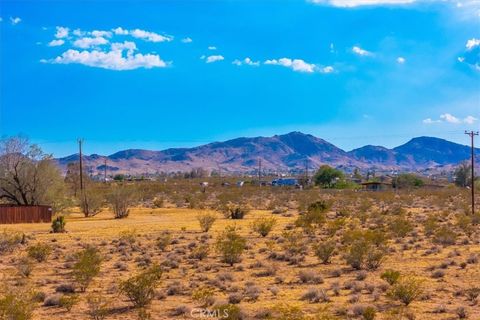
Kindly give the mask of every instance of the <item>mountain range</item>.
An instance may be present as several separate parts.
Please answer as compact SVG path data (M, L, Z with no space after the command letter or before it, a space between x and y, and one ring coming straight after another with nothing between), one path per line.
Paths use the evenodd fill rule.
M222 142L215 142L191 148L174 148L158 151L135 149L123 150L107 156L95 154L83 156L85 165L93 175L104 171L106 161L109 174L120 173L138 174L181 171L189 171L195 168L202 168L210 171L214 170L227 173L252 172L257 170L260 159L262 170L273 171L282 171L303 170L307 164L310 169L316 168L324 164L349 170L354 168L367 169L415 171L436 168L447 169L465 160L470 159L470 147L434 137L417 137L400 146L390 149L380 146L369 145L356 149L347 152L324 140L309 134L298 132L292 132L287 134L268 137L238 138ZM78 153L66 157L55 159L64 171L68 163L75 162L79 159ZM476 158L480 161L480 149L476 148Z

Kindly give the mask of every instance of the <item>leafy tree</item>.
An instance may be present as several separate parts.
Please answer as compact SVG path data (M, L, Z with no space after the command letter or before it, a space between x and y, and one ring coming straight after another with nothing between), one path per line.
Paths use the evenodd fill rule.
M0 140L0 199L12 204L21 205L37 205L44 204L51 205L57 210L61 209L65 206L64 185L61 173L53 161L50 155L45 154L38 146L29 143L28 139L23 137L11 137Z
M466 161L464 161L457 167L454 173L454 181L457 186L462 187L466 187L471 185L471 165Z
M401 174L397 176L393 183L395 188L407 188L420 187L424 185L424 184L423 180L416 175L414 174L408 173L404 173L406 174Z
M324 188L334 188L337 182L344 179L344 175L342 171L338 170L327 165L322 165L319 169L315 174L313 179L314 179L315 184Z
M114 187L110 194L108 195L107 199L113 210L114 214L117 219L123 218L128 216L130 207L135 200L135 192L130 188L126 186L123 185Z

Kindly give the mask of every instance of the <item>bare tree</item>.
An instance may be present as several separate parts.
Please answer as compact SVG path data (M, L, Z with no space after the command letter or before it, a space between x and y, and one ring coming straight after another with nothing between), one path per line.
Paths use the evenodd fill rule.
M467 162L469 161L464 161L457 167L454 173L454 180L456 185L462 187L466 187L470 185L471 183L471 165Z
M0 200L10 203L20 205L34 205L45 204L54 205L58 204L63 197L64 186L61 175L59 170L49 155L45 154L38 146L29 143L28 139L23 137L11 137L0 140Z

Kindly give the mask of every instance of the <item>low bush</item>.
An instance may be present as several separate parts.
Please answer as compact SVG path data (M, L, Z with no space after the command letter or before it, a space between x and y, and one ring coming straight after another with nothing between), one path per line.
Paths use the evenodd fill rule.
M208 244L201 244L194 248L189 256L190 258L194 259L201 260L205 259L208 255L210 250L210 248Z
M159 285L162 273L161 267L155 264L149 268L138 274L120 283L120 290L133 304L135 308L139 308L144 307L149 304L155 295L155 288Z
M438 244L440 244L446 246L455 244L457 236L456 232L452 230L448 227L447 226L443 226L439 228L435 231L434 238L434 242Z
M216 220L216 216L214 214L210 213L206 213L197 216L197 219L199 222L202 232L208 232L213 225Z
M203 287L197 289L193 291L192 296L192 300L197 302L201 304L204 307L211 306L214 302L214 290L211 288L207 287Z
M36 261L41 262L46 261L52 250L50 246L46 244L39 243L28 247L27 251L28 257L29 257L36 260Z
M336 242L332 240L328 241L327 241L314 245L313 249L315 254L318 258L323 264L328 264L335 251L336 246Z
M4 231L0 233L0 254L13 251L17 246L23 243L25 243L25 236L23 233L13 232L7 232L5 229Z
M277 220L273 217L268 217L270 218L264 217L260 217L262 218L258 218L252 222L251 226L252 230L262 236L262 237L266 237L271 231L275 225Z
M8 288L3 289L0 295L0 319L13 320L27 320L32 319L33 315L34 306L33 295L31 291L21 288Z
M165 251L169 244L170 245L172 241L172 236L168 231L164 231L157 237L156 241L156 245L161 251Z
M71 295L65 295L60 298L59 305L64 308L69 312L70 312L74 305L75 305L78 303L79 299L78 295L74 294L69 294Z
M399 271L388 269L383 272L380 277L388 283L388 284L393 285L397 282L401 275Z
M217 251L222 255L222 261L231 265L231 267L235 263L240 261L241 256L246 247L246 239L237 233L235 226L228 226L224 232L218 237L216 244Z
M76 261L73 266L72 274L81 291L84 292L94 277L98 275L100 271L100 267L102 262L102 258L98 250L94 247L87 247L87 248L77 253L75 256Z
M52 233L61 233L65 232L65 224L66 226L65 217L62 215L58 216L52 221L51 229L52 228Z
M412 302L420 297L423 292L423 283L422 281L410 276L402 277L388 290L387 295L392 299L397 300L408 306Z
M97 293L91 293L86 297L86 301L88 310L87 312L93 320L103 320L109 315L111 302L103 294Z
M28 278L30 275L33 269L33 264L31 260L27 257L23 257L19 259L16 264L16 268L20 276Z

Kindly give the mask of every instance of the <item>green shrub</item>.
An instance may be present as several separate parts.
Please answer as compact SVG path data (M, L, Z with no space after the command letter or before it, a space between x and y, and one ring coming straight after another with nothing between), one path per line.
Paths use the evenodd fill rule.
M19 288L5 288L0 295L0 319L13 320L27 320L32 319L34 306L33 295L31 291L25 289Z
M111 207L114 213L115 218L118 219L124 218L129 215L130 207L133 203L135 198L135 194L133 190L125 186L118 186L114 187L110 194L107 196L107 200Z
M363 310L362 315L363 319L366 320L374 320L376 316L376 311L375 307L369 306L368 306Z
M300 232L293 230L289 230L291 231L285 231L281 234L284 240L282 244L282 246L286 253L290 255L299 255L304 254L307 252L308 248L305 241L304 240L304 235Z
M265 217L261 217L253 221L251 227L253 231L257 233L263 237L266 237L271 231L275 225L277 220L273 217L269 217L269 218Z
M216 220L216 216L213 214L209 213L205 213L197 216L197 219L199 222L202 232L208 232Z
M168 231L164 231L157 237L156 241L156 245L161 251L165 251L169 244L170 245L172 241L172 236Z
M13 232L7 232L5 229L0 235L0 254L13 251L18 245L25 243L25 236L23 233Z
M193 259L202 260L208 256L210 249L209 245L207 244L201 244L199 245L193 249L189 257Z
M376 241L375 238L371 238L368 234L362 234L362 235L354 239L348 247L347 245L346 252L344 256L347 263L351 265L353 268L358 270L364 268L372 270L376 269L380 266L383 261L387 251L387 248L383 245L376 245Z
M414 229L412 225L406 218L402 216L399 216L392 219L389 224L390 231L397 237L404 237L410 232Z
M144 307L150 303L154 296L156 287L159 285L162 273L161 267L155 264L149 268L138 274L120 283L120 290L133 304L135 308L140 308Z
M327 264L330 262L331 257L334 253L336 246L336 242L332 240L328 241L327 241L314 245L314 252L315 254L322 263Z
M135 243L137 239L138 235L136 229L128 229L130 230L125 230L119 233L119 239L121 242L125 242L131 244Z
M88 247L81 251L76 254L76 261L73 267L72 274L81 291L84 292L94 277L98 275L100 271L100 267L102 262L102 258L98 250L94 247Z
M236 226L228 226L224 232L218 237L216 244L216 248L218 252L222 255L222 261L231 265L231 266L235 263L240 261L240 258L246 246L246 240L236 232Z
M408 305L420 297L423 292L423 285L422 281L410 276L402 277L391 287L386 295L392 299L397 300L401 302L406 305Z
M216 306L214 310L215 310L218 317L219 318L227 320L242 320L244 317L242 312L239 306L232 304L225 304L217 306Z
M329 236L333 236L346 225L346 218L344 217L340 218L337 218L333 220L328 221L326 227L327 232Z
M93 187L93 185L89 185L86 189L83 190L79 196L80 207L85 217L95 216L100 212L104 203L104 195L102 191L98 188Z
M399 271L388 269L383 272L380 277L384 280L391 285L393 285L397 282L401 275Z
M51 248L50 246L46 244L38 243L38 244L28 247L27 251L28 257L32 258L40 262L46 261L51 252Z
M223 210L225 218L230 218L235 220L238 219L243 219L248 212L248 210L242 207L238 206L228 206Z
M424 225L424 232L426 236L430 236L434 234L438 227L438 225L437 218L433 215L431 215L425 220Z
M52 233L61 233L65 232L65 224L66 226L65 217L62 215L58 216L52 221L51 229L52 228Z
M330 206L327 202L323 201L318 201L309 205L306 212L299 216L295 222L295 226L303 228L306 233L311 233L315 231L315 229L322 225L326 220L326 212L329 210Z
M214 296L214 290L211 288L207 287L203 287L197 289L193 291L192 296L192 300L202 304L201 305L204 307L206 307L213 304L214 300L213 298Z
M88 310L87 312L93 320L101 320L105 319L110 312L110 307L111 303L103 294L95 293L89 293L86 299Z
M447 226L443 226L439 228L435 231L434 238L434 242L440 244L445 245L443 246L451 245L455 244L457 236L457 234Z
M60 298L60 302L59 305L64 308L69 312L70 312L74 305L75 305L78 303L79 299L78 295L74 294L69 294L71 295L64 295Z
M17 261L16 266L18 272L20 276L25 277L29 277L33 269L33 264L31 260L27 257L22 257Z

